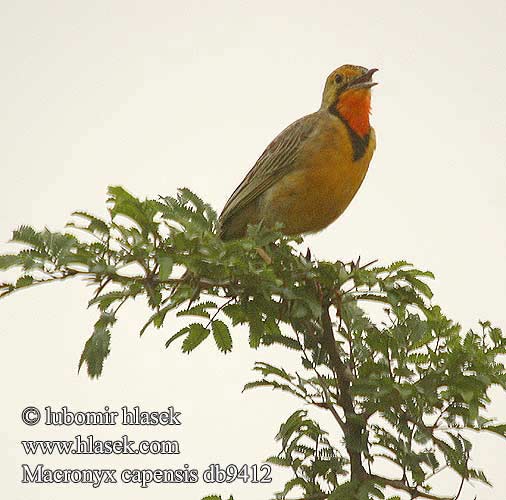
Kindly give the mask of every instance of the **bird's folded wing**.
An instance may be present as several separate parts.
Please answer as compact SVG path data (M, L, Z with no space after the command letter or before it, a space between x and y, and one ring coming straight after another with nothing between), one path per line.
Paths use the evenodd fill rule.
M310 136L316 125L317 117L313 114L304 117L291 124L285 129L271 142L241 183L233 193L227 202L220 216L220 220L223 224L268 189L293 168L298 156L302 143Z

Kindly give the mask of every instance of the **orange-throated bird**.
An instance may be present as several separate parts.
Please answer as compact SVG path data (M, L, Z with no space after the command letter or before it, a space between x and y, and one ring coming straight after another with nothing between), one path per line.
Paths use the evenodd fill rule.
M248 224L264 224L268 227L281 221L284 234L291 235L316 232L326 227L340 216L349 204L363 181L375 148L375 133L369 122L371 91L373 74L378 70L351 65L344 65L332 72L326 80L321 106L319 110L292 123L272 141L228 200L220 216L220 236L225 240L244 237Z

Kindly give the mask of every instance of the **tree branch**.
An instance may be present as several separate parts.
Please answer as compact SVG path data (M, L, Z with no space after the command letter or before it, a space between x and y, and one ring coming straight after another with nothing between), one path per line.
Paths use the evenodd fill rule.
M362 463L361 454L357 446L361 441L364 429L364 425L359 422L360 417L355 411L350 390L350 382L353 376L350 370L341 359L337 349L329 310L330 305L328 299L323 305L321 321L322 319L323 338L322 342L325 346L328 352L330 359L338 378L337 382L339 387L339 401L344 411L346 420L344 426L346 449L350 459L351 471L351 481L361 481L367 474Z

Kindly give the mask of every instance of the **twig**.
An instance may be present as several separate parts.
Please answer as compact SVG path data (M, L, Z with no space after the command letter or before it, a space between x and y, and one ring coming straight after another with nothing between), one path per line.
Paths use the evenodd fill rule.
M465 480L465 476L464 478L463 476L460 484L459 489L456 496L455 496L453 500L458 500L462 491Z
M376 260L373 260L362 266L361 265L359 269L364 269L378 262L378 259L374 259Z
M418 498L424 498L430 500L454 500L454 497L443 497L431 494L421 491L415 487L411 487L403 482L402 480L391 479L376 475L370 475L369 477L374 480L381 484L400 490L405 491L411 495L413 499Z
M107 285L112 279L111 277L107 277L99 287L95 293L92 299L93 300L95 300L100 294Z
M208 328L211 324L213 321L224 308L225 307L236 298L234 297L232 297L229 299L220 306L209 320L205 328Z

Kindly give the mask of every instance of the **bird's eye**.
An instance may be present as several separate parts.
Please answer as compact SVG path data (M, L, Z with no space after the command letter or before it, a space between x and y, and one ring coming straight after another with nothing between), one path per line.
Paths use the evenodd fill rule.
M340 74L337 74L335 77L335 82L336 84L340 84L342 82L343 78Z

